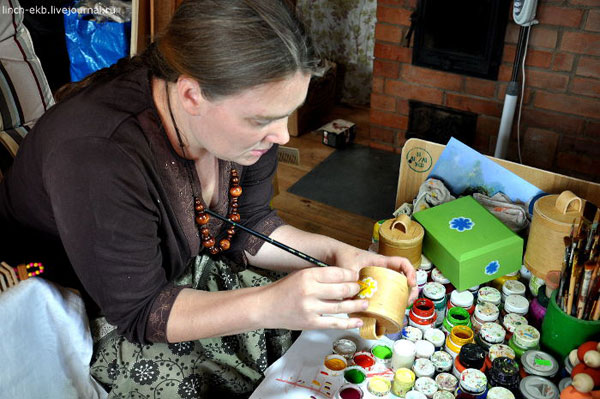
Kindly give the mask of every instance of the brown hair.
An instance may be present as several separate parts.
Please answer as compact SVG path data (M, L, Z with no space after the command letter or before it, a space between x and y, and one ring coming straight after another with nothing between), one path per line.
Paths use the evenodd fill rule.
M58 102L88 86L109 80L121 74L144 66L149 68L156 77L175 82L180 75L187 75L197 80L205 97L210 100L238 93L251 87L283 79L299 71L309 74L318 74L319 60L302 24L297 18L290 2L286 0L186 0L180 5L163 33L139 56L123 59L111 67L100 70L78 82L65 85L55 95Z

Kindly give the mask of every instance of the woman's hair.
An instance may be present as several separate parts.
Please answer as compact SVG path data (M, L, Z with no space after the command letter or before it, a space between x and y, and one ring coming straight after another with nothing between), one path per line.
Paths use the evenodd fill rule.
M145 66L149 68L154 76L173 82L182 74L198 80L204 97L211 100L234 94L255 86L283 79L299 71L308 74L319 74L319 60L302 24L296 17L293 6L286 0L186 0L178 8L164 31L140 56L122 59L111 67L97 71L79 82L68 84L59 89L55 95L58 102L88 86L107 81L123 73Z

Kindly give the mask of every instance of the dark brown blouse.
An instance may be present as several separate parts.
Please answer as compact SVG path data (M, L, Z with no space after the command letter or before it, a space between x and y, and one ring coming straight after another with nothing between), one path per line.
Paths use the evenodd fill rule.
M98 305L103 315L129 340L145 343L166 341L166 324L173 302L182 288L172 285L199 252L200 242L194 219L192 194L186 168L187 162L192 165L194 192L201 193L201 187L193 165L175 153L164 132L152 100L149 72L144 68L117 78L108 83L87 89L50 109L27 136L10 171L0 186L0 226L10 226L0 234L0 257L14 262L48 259L50 271L47 275L65 284L73 282ZM268 235L283 223L269 206L272 190L272 181L276 168L276 146L250 167L219 160L220 183L218 205L214 210L224 215L227 211L230 170L235 167L240 174L243 193L238 203L243 224ZM243 250L255 255L263 242L239 230L225 255L242 269L247 263ZM213 217L209 226L213 235L223 236L227 227ZM57 261L65 252L69 263Z

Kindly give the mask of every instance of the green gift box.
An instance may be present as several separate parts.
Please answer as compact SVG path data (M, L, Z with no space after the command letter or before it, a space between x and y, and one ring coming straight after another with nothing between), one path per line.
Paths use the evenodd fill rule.
M513 232L469 195L456 200L428 209L416 213L412 216L425 228L425 235L423 243L423 252L450 281L460 291L482 284L520 269L522 263L523 249L523 239Z

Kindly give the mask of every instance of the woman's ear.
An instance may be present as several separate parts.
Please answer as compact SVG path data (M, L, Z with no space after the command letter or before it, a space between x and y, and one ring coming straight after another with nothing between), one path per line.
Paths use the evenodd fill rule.
M181 105L186 112L192 115L197 116L201 114L207 99L203 96L201 88L198 82L193 78L181 75L178 79L177 84L177 88Z

